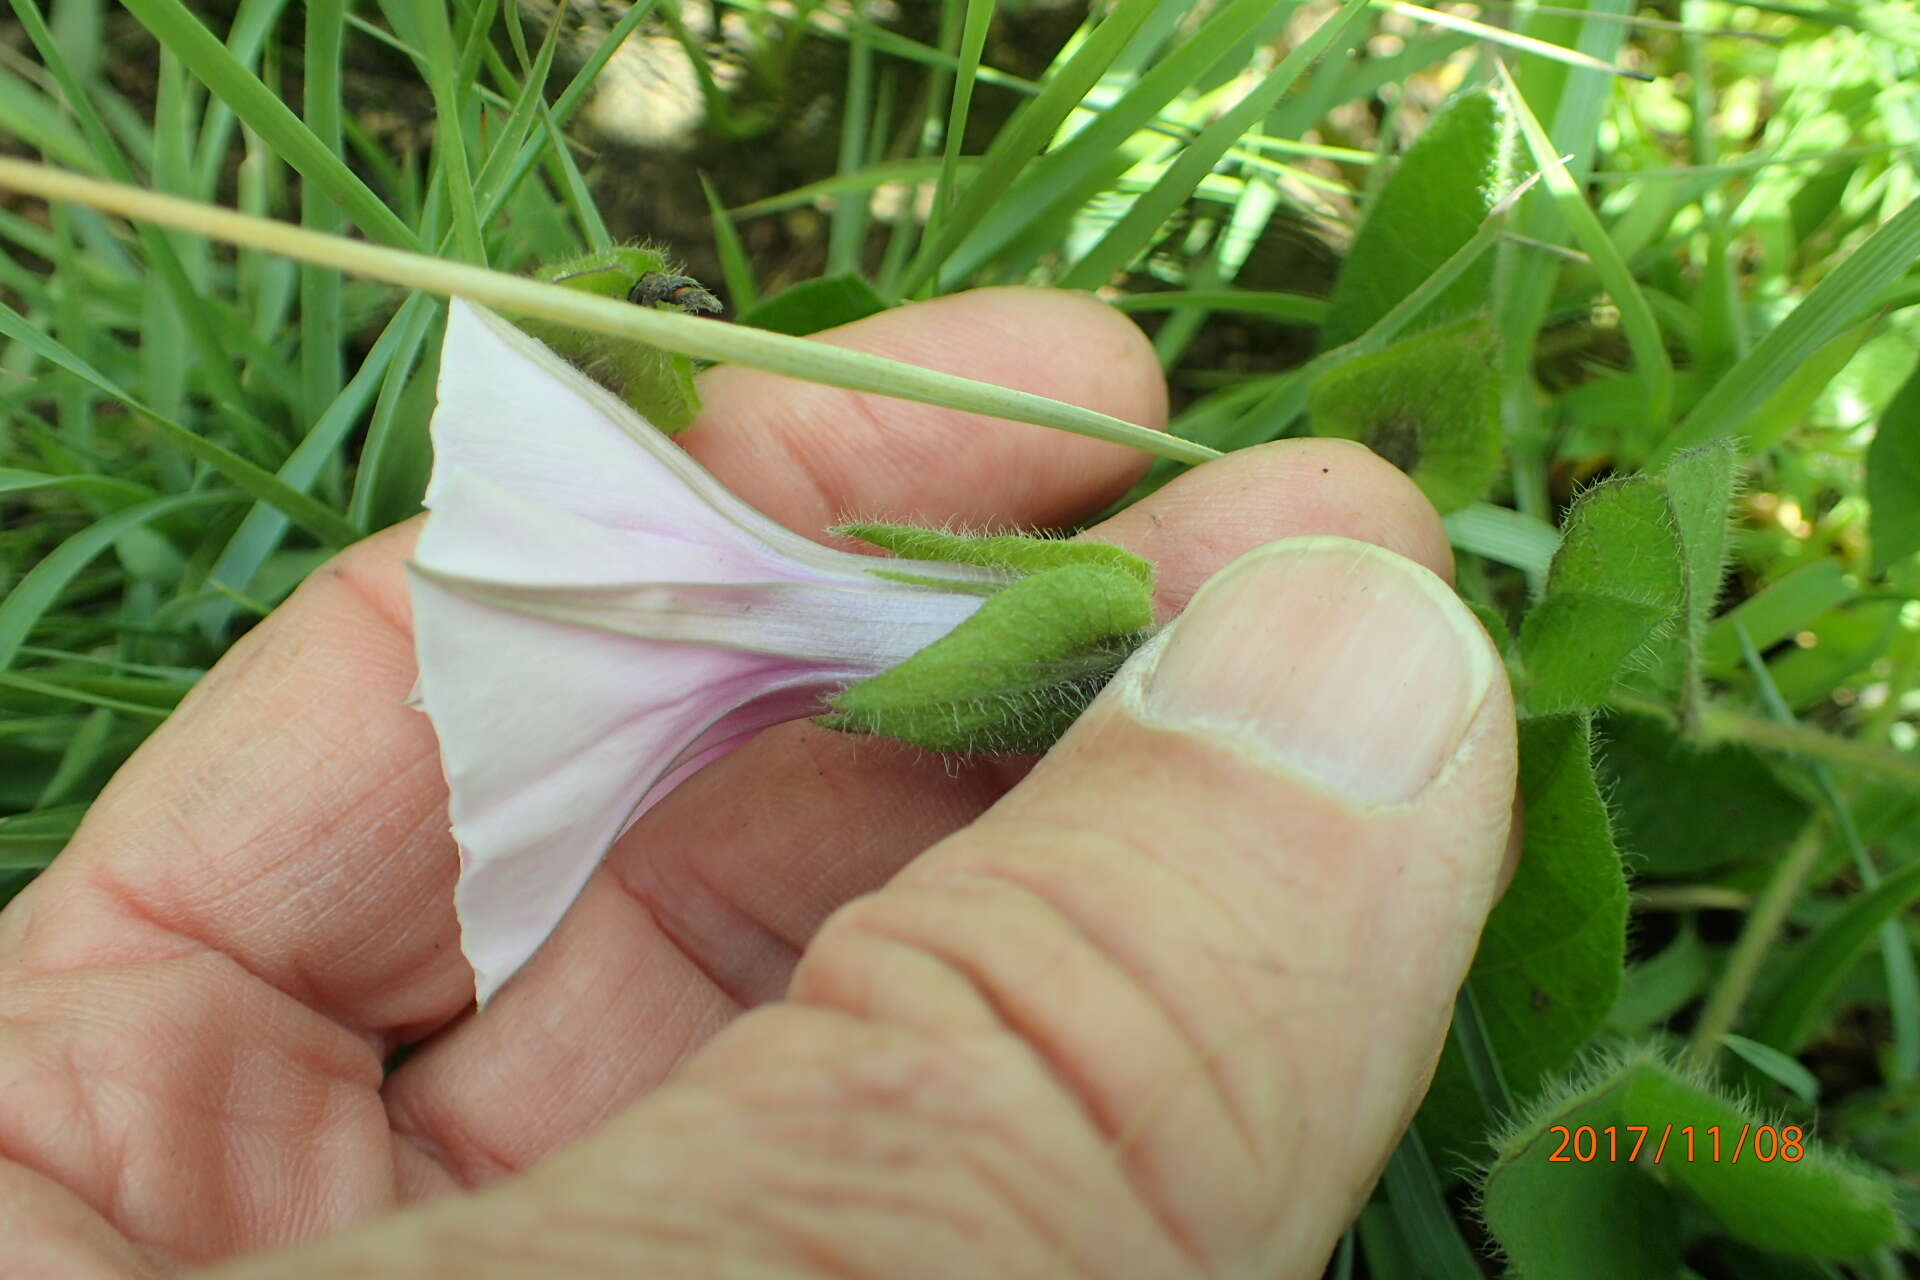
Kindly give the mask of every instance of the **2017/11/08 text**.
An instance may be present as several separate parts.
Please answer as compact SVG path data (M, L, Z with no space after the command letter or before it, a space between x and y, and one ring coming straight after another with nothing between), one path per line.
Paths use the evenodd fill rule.
M1743 1124L1736 1136L1717 1125L1704 1127L1668 1125L1660 1126L1638 1125L1577 1126L1553 1125L1548 1132L1559 1136L1561 1142L1547 1158L1550 1163L1634 1162L1646 1154L1654 1165L1668 1159L1736 1164L1744 1157L1763 1163L1796 1163L1806 1156L1806 1137L1802 1127Z

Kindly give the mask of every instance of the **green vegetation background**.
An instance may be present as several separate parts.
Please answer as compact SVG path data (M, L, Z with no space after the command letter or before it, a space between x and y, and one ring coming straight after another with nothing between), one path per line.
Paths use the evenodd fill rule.
M1436 12L1393 0L1115 0L1101 4L659 0L655 3L85 0L15 0L0 24L0 152L512 273L645 236L728 300L735 322L804 334L899 302L993 282L1095 289L1148 328L1176 393L1175 433L1223 450L1302 432L1354 436L1408 469L1447 515L1465 593L1503 645L1521 704L1527 855L1481 946L1432 1095L1332 1266L1336 1276L1899 1277L1920 1205L1920 982L1914 962L1920 843L1920 20L1908 2L1487 4ZM442 301L203 238L0 192L0 896L54 858L102 784L232 641L340 546L418 510ZM1615 1135L1649 1117L1755 1138L1745 1162L1547 1159L1580 1126Z

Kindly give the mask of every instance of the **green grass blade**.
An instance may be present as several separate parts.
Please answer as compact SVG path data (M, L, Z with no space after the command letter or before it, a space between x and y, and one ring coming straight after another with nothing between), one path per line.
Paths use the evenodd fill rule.
M1402 1232L1421 1260L1423 1274L1431 1280L1482 1280L1483 1274L1458 1229L1442 1191L1440 1180L1415 1128L1409 1126L1390 1159L1382 1178L1387 1198Z
M1559 531L1546 522L1508 508L1482 503L1475 503L1444 516L1443 522L1452 545L1457 549L1520 569L1543 580L1560 540Z
M699 176L709 208L717 255L721 264L728 303L735 316L748 311L758 302L758 290L752 264L739 235L737 228L709 178L703 173Z
M964 21L949 111L944 131L940 168L925 234L929 241L938 241L950 208L956 197L960 155L986 40L995 8L995 0L966 0Z
M1281 64L1229 111L1209 125L1194 142L1186 147L1150 191L1134 202L1132 207L1059 281L1061 287L1090 289L1105 283L1148 247L1167 218L1191 197L1194 190L1233 144L1267 115L1307 69L1336 42L1352 32L1349 44L1361 38L1353 25L1373 0L1349 0L1288 54Z
M980 171L941 238L952 246L938 251L943 260L938 276L945 281L964 279L982 268L990 259L1062 209L1083 203L1130 163L1124 149L1134 135L1153 126L1163 110L1232 48L1271 19L1273 0L1233 0L1141 74L1137 81L1060 146L1037 157L1029 171L1009 170L1009 186L994 200L983 204L970 197L989 180L987 166ZM990 150L985 165L995 162Z
M290 165L342 207L362 231L384 243L412 248L418 243L410 229L288 108L284 101L248 69L177 0L124 0L125 7Z
M981 168L956 203L946 230L939 241L928 240L901 282L903 293L911 296L931 281L968 230L1004 198L1014 178L1045 149L1057 130L1157 7L1160 0L1121 0L1065 63L1055 67L1038 96L1026 103L998 135L982 161Z
M343 270L409 288L462 297L516 315L552 320L704 359L741 364L807 380L1071 431L1185 462L1209 461L1217 451L1096 412L1044 397L818 342L650 308L478 267L307 230L214 207L71 174L32 163L0 158L0 188L28 192L49 200L74 202ZM316 504L253 468L228 475L241 488L264 481L280 498L274 502L297 521ZM226 452L175 426L194 450ZM323 508L329 528L352 530L344 520Z
M1503 62L1495 65L1526 142L1544 176L1544 183L1619 311L1621 323L1646 389L1648 420L1655 425L1668 422L1672 412L1675 374L1657 321L1629 268L1574 180L1559 162L1559 155Z
M1628 79L1651 82L1655 77L1647 72L1619 66L1576 50L1531 37L1518 32L1476 21L1463 16L1410 3L1405 0L1374 0L1378 7L1428 25L1437 26L1576 68L1597 71Z
M409 449L418 450L416 457L428 452L424 422L408 422L402 418L408 386L439 311L437 300L422 293L405 302L394 320L407 326L383 380L362 450L347 511L348 519L360 530L372 532L385 508L382 499L392 473L398 467Z
M1254 315L1304 326L1317 326L1326 319L1328 305L1325 299L1285 292L1230 289L1208 289L1129 294L1113 299L1112 305L1117 309L1129 313L1192 309Z
M1906 273L1920 257L1920 201L1914 201L1881 226L1806 294L1799 304L1709 389L1688 415L1656 448L1648 464L1656 465L1677 451L1740 432L1745 424L1807 359L1874 307L1880 293Z
M77 574L127 531L164 516L194 507L233 501L229 493L191 493L156 499L115 512L70 536L23 575L0 601L0 670L9 666L37 623Z
M414 327L412 314L404 309L390 322L348 384L334 398L277 473L279 481L295 492L307 493L331 461L335 459L375 395L388 367ZM248 591L261 567L280 544L291 522L283 511L261 501L247 515L214 564L209 577L239 591Z
M837 171L841 175L859 172L866 160L868 123L875 118L874 62L871 44L857 31L852 35L843 100ZM830 216L826 274L832 276L851 274L859 271L861 253L869 223L869 201L856 199L836 200Z
M730 212L737 218L747 219L809 206L824 197L840 198L850 195L864 195L883 185L899 184L911 187L939 178L940 162L932 158L912 158L900 160L876 162L855 173L838 174L733 208ZM977 159L962 158L963 173L977 169Z
M200 289L195 285L175 248L166 235L151 228L141 228L140 239L157 278L157 284L187 326L187 333L200 353L200 371L208 377L221 398L234 413L243 413L247 398L229 364L230 354ZM92 106L84 86L72 75L40 12L37 0L18 0L13 8L50 72L61 85L94 153L94 164L122 182L136 182L131 165ZM156 359L165 348L157 340L149 356ZM160 335L170 345L174 334Z
M434 151L436 166L443 179L452 220L454 246L460 260L484 264L486 258L466 148L466 104L461 75L460 51L454 40L446 6L433 0L380 0L392 26L421 50L425 74L435 105Z
M1920 899L1920 862L1914 862L1887 876L1876 888L1853 898L1801 947L1780 986L1769 994L1748 1027L1752 1038L1790 1053L1796 1050L1819 1030L1821 1023L1833 1014L1832 996L1863 949L1890 924L1898 927L1898 918Z
M286 486L271 473L161 415L135 399L65 347L38 331L18 313L0 302L0 335L22 342L58 366L130 409L182 450L210 466L247 495L270 503L324 541L339 547L358 539L359 531L328 507Z
M301 406L309 410L334 400L344 379L341 283L340 274L309 266L300 272L300 322ZM307 126L336 159L341 155L343 106L341 68L347 0L307 0L303 70L305 78L304 110ZM301 223L317 231L338 232L344 224L338 206L324 197L317 184L302 184Z

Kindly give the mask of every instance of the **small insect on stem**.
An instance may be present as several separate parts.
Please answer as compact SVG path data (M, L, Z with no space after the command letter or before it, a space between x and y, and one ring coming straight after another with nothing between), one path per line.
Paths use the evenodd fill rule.
M720 315L725 309L720 299L692 278L676 274L655 271L642 274L627 293L627 300L636 305L655 306L666 303L693 314ZM562 283L569 280L620 270L618 265L607 265L554 276L549 283Z
M660 272L653 272L640 276L628 294L628 301L641 305L656 305L665 301L690 313L717 315L723 313L724 307L720 300L696 281L688 277Z

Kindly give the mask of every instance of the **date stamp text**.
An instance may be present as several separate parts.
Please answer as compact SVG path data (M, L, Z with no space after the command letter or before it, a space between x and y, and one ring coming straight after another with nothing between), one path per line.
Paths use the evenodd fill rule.
M1548 1158L1549 1163L1629 1163L1645 1159L1656 1165L1668 1160L1737 1164L1744 1158L1761 1163L1795 1163L1806 1157L1806 1135L1800 1125L1742 1124L1737 1132L1721 1126L1667 1125L1552 1126L1548 1133L1560 1140Z

